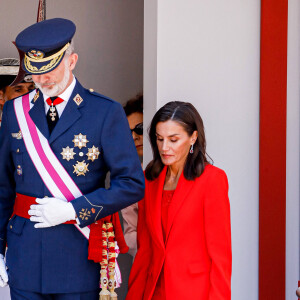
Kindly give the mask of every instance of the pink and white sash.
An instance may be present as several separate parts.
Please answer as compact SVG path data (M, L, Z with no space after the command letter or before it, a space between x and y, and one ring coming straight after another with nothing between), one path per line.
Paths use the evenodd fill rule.
M33 163L41 178L53 197L67 201L70 201L83 195L73 180L67 172L51 149L48 141L33 122L29 114L30 109L34 106L31 102L36 93L36 89L30 93L20 97L14 100L14 107L20 130L21 130L24 142L28 153ZM89 226L82 228L75 224L76 228L89 240L90 229ZM119 285L121 276L119 268L116 263L116 273L117 285Z
M14 100L14 106L17 119L27 151L37 171L53 197L67 201L70 201L83 195L70 176L64 168L52 150L47 139L43 135L36 126L30 117L29 112L33 105L31 101L37 91L33 91ZM75 226L88 240L90 231L89 227L80 228L76 223Z

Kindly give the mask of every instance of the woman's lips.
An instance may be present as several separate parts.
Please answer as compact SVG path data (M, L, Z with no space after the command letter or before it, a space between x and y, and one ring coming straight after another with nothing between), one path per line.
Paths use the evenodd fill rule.
M143 144L139 145L136 145L136 149L137 148L143 147Z

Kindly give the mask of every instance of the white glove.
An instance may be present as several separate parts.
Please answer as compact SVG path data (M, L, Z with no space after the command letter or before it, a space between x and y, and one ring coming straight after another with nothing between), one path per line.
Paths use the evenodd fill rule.
M38 222L33 226L36 228L44 228L58 225L67 222L65 221L75 220L76 214L75 210L72 204L65 201L52 197L54 198L37 198L36 201L39 205L31 205L30 209L27 213L31 216L30 219L33 222Z
M7 285L8 279L8 275L6 270L6 266L4 261L4 257L1 253L0 256L0 287L5 287Z

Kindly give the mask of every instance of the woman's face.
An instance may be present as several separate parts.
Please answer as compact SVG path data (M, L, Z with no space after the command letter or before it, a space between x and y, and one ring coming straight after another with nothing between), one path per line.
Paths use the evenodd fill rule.
M164 165L171 166L175 165L179 168L183 167L191 146L196 141L197 135L197 130L190 137L181 124L175 121L170 120L165 122L159 122L156 127L157 144L161 159Z
M134 112L136 113L133 113L128 116L127 117L129 124L129 126L132 132L132 136L135 144L138 155L141 157L143 156L143 134L140 135L138 134L134 131L133 130L136 126L137 125L143 122L143 114L138 112Z

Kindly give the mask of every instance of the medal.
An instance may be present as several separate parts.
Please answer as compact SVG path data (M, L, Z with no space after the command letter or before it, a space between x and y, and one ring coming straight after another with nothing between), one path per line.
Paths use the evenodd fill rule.
M56 111L56 109L53 105L53 103L50 107L50 116L52 121L55 121L55 118L57 114Z
M89 141L87 140L86 135L82 135L81 133L77 135L74 135L74 139L72 140L74 143L74 147L78 147L80 150L82 147L86 147L86 145Z
M65 147L67 148L62 148L63 150L61 153L61 154L63 157L63 159L67 159L65 160L70 161L72 159L74 159L74 155L75 155L77 154L73 152L74 148L69 148L69 146Z
M78 177L79 176L81 175L85 176L85 173L89 171L88 168L89 164L86 164L85 161L79 162L78 162L78 160L76 165L73 165L74 169L73 173L76 173Z
M17 167L17 175L21 176L22 174L22 168L19 164Z
M100 153L98 147L93 146L93 147L88 149L88 153L86 155L88 156L88 160L91 160L92 162L96 159L98 159Z

